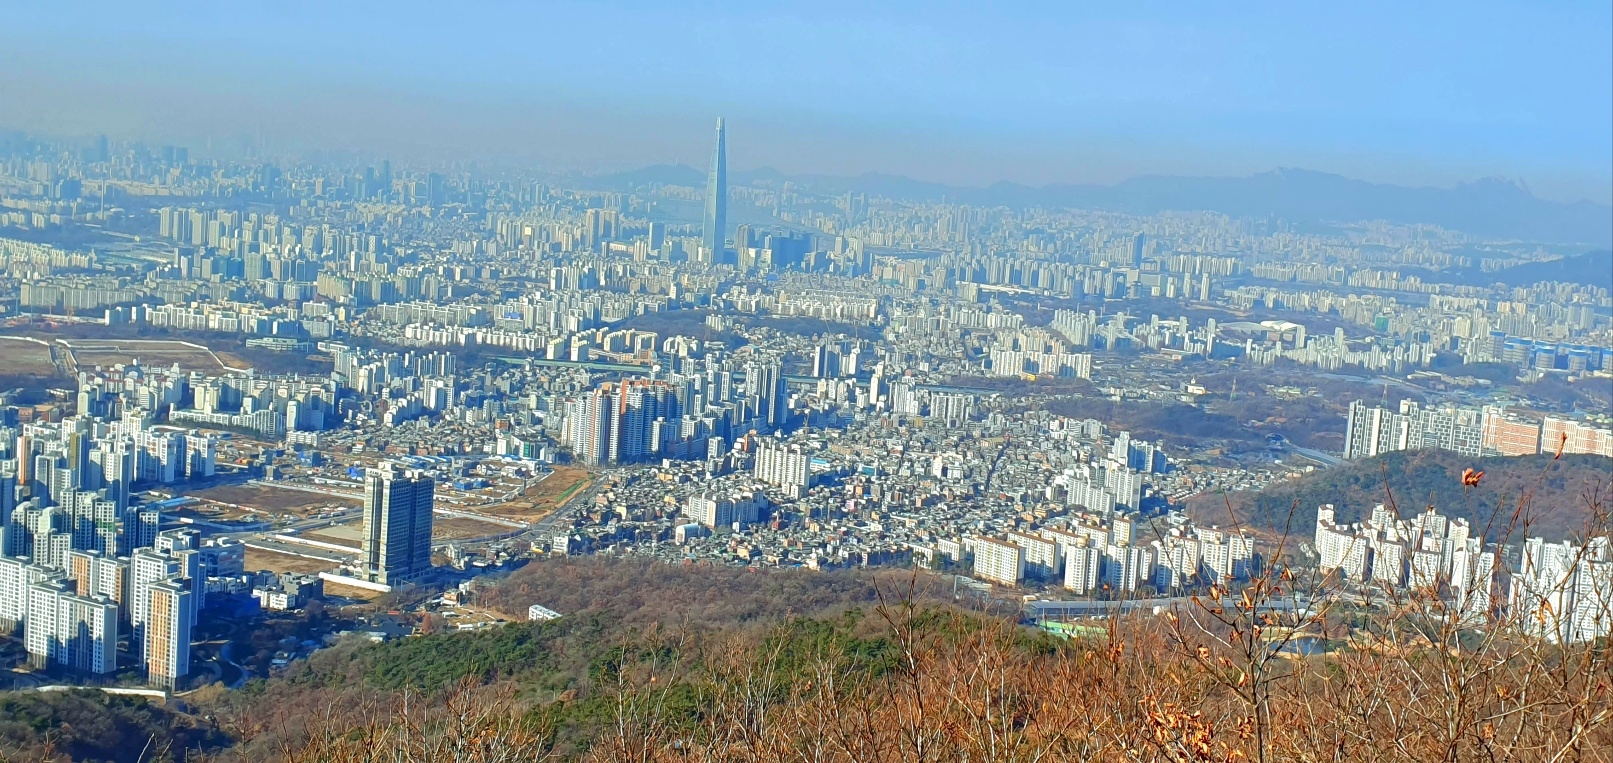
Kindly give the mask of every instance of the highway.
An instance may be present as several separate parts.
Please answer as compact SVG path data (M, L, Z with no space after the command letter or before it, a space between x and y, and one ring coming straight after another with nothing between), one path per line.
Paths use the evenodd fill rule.
M1300 455L1318 462L1328 467L1335 466L1343 462L1341 458L1324 453L1313 449L1300 447L1289 443L1288 449Z

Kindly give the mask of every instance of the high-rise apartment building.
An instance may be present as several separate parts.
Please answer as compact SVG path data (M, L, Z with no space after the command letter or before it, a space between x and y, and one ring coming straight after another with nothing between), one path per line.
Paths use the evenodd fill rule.
M686 501L683 510L684 515L709 528L717 529L730 527L736 524L743 526L759 521L761 512L767 508L768 502L764 496L750 492L740 492L728 495L704 494L692 496Z
M1481 455L1483 439L1483 412L1475 410L1458 408L1431 409L1422 407L1410 400L1402 400L1398 412L1356 401L1351 404L1347 426L1344 458L1349 459L1369 457L1400 450L1439 449L1474 457Z
M98 551L91 550L81 551L76 550L69 553L67 569L67 576L75 582L78 595L86 597L98 596L107 599L120 606L126 602L129 590L130 576L130 563L128 559L109 557Z
M1443 592L1465 612L1480 615L1488 609L1497 557L1495 551L1487 550L1465 519L1446 517L1432 508L1406 521L1397 517L1393 510L1379 504L1367 521L1350 524L1337 524L1335 508L1331 504L1318 507L1314 544L1322 573L1337 573L1343 581L1392 589L1406 587Z
M30 664L36 668L59 666L76 672L94 675L104 675L116 671L117 605L105 598L78 596L73 581L57 578L36 582L28 587L28 612L24 641Z
M1112 543L1104 547L1104 558L1102 564L1102 581L1115 592L1131 592L1152 580L1155 560L1151 549L1137 546L1117 545Z
M195 608L190 587L183 579L165 578L146 587L148 608L141 647L149 684L171 688L189 672L191 631L195 621Z
M0 554L0 634L10 634L25 626L28 614L29 599L28 590L35 583L50 579L54 572L34 564L26 557L16 558Z
M592 465L633 462L647 458L661 451L662 439L672 437L672 431L666 425L679 419L681 408L675 388L665 381L636 379L603 384L567 405L566 439L578 461Z
M129 559L129 619L132 633L131 644L145 663L151 627L171 628L182 626L186 628L195 621L196 609L199 605L199 598L194 592L201 580L200 556L198 551L184 549L174 552L150 548L136 550ZM171 585L186 590L185 604L193 609L183 620L169 622L154 626L154 590ZM188 646L189 630L173 637L182 637Z
M1538 452L1555 453L1560 446L1563 453L1613 456L1613 432L1575 421L1549 416L1538 422L1510 414L1504 408L1489 406L1482 409L1453 408L1425 408L1407 399L1396 411L1355 401L1350 408L1344 454L1345 459L1369 457L1400 450L1439 449L1474 457L1485 455L1530 455Z
M393 462L386 462L368 472L365 485L364 528L361 562L365 575L378 584L393 585L416 578L430 570L431 542L435 484L430 476L416 470L408 470Z
M1024 577L1026 561L1024 548L1015 544L985 537L975 537L974 542L974 575L1005 586L1017 586Z
M781 363L775 359L751 361L745 365L746 383L746 414L755 419L756 424L765 429L775 429L787 423L789 415L788 393Z
M1065 546L1065 559L1064 586L1077 594L1090 594L1097 590L1102 581L1100 575L1104 555L1102 545L1075 545Z
M939 393L933 393L930 397L930 416L947 427L952 428L960 427L968 422L974 405L974 396L965 394Z
M770 438L762 438L757 446L754 461L754 475L760 481L783 488L792 497L800 498L811 484L810 455L798 446L785 445Z
M1485 453L1506 456L1532 455L1540 452L1541 442L1541 428L1540 423L1509 415L1502 410L1487 407L1484 412L1482 447Z
M1057 541L1023 533L1007 532L1007 541L1023 549L1025 575L1042 580L1053 579L1062 571Z
M1584 424L1575 421L1548 416L1542 421L1541 446L1543 451L1555 454L1560 447L1564 454L1587 454L1613 457L1613 432Z

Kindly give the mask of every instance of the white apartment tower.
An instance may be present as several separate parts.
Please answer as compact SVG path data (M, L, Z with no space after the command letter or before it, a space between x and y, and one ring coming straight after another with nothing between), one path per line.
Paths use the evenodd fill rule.
M812 457L798 446L788 446L769 438L761 438L756 451L754 462L754 475L759 481L783 488L791 497L798 498L804 495L811 482L810 462Z
M974 541L974 575L1005 586L1017 586L1024 577L1026 560L1024 548L1015 544L984 537L976 537Z
M58 578L34 583L28 587L28 613L24 641L31 665L38 668L56 665L84 674L103 675L116 671L117 605L107 599L79 596L72 581Z

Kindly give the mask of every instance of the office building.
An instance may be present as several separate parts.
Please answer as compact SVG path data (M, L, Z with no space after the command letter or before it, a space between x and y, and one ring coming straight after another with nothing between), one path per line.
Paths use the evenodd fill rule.
M390 586L406 582L430 571L431 545L435 484L431 476L416 470L408 470L393 462L383 462L379 468L369 470L366 476L363 513L364 521L361 563L365 575L374 582Z

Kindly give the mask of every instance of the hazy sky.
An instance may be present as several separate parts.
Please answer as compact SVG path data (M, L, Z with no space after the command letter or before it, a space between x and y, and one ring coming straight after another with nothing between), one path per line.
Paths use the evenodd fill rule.
M1290 165L1380 181L1440 185L1496 174L1521 179L1547 198L1613 200L1613 3L1153 3L992 3L893 2L871 10L862 3L624 3L0 2L0 126L66 133L92 133L239 146L244 136L263 134L272 147L370 149L393 156L510 158L585 169L615 169L672 161L704 165L714 116L728 117L731 167L842 174L881 171L952 183L1112 182L1138 174L1244 174Z

